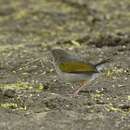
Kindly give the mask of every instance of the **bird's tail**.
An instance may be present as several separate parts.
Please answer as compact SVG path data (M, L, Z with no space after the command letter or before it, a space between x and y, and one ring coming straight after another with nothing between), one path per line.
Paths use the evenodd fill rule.
M110 59L106 59L104 60L103 60L100 62L96 64L95 65L95 66L99 72L103 70L105 67L105 63L110 62L112 60Z

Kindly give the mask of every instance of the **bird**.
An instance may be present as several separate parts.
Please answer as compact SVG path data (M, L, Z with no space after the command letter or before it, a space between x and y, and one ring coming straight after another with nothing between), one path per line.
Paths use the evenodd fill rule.
M53 49L51 48L50 50L53 58L53 62L56 72L60 79L61 80L65 82L71 82L69 83L80 82L78 83L83 84L73 93L75 97L76 96L77 96L82 89L88 84L90 83L97 78L99 74L103 68L105 63L109 61L111 59L106 59L96 64L94 64L87 62L84 61L77 55L72 54L64 50L59 48L55 48Z

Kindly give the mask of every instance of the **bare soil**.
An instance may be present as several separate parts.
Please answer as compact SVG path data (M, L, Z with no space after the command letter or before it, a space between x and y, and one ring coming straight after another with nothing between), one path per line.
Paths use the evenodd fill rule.
M14 0L1 0L0 3L0 130L130 130L130 27L130 0L59 0L24 0L20 1ZM58 47L76 53L86 60L88 60L93 63L97 63L102 59L109 58L113 60L106 64L106 68L99 78L98 78L90 85L80 92L78 97L72 97L70 94L74 91L71 84L62 83L58 78L52 63L50 53L47 48L48 45L53 48Z

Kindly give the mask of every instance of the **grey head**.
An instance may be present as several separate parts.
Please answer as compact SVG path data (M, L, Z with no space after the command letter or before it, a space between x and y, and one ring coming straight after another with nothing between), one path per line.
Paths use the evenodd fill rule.
M76 56L68 53L65 51L61 49L52 49L51 52L56 63L59 63L57 64L67 61L81 61L81 58L80 57L76 55Z

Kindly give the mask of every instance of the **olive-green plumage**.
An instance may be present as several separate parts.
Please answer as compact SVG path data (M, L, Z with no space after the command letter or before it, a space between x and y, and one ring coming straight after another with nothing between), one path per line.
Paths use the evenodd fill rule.
M59 69L60 67L61 71L71 73L96 73L97 71L96 67L90 64L80 63L82 62L68 61L70 62L65 61L67 62L61 63L59 65Z

